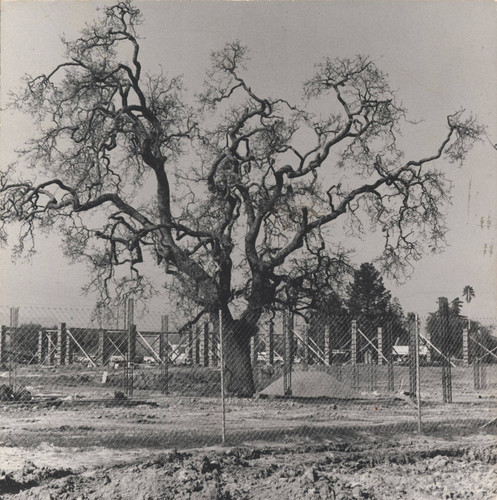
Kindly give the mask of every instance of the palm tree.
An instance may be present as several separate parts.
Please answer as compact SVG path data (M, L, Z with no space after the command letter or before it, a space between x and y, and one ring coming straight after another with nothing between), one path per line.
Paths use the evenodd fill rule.
M474 288L468 285L464 287L463 292L463 296L465 299L467 303L468 315L468 330L469 332L471 326L470 311L470 303L473 297L475 297L475 293Z

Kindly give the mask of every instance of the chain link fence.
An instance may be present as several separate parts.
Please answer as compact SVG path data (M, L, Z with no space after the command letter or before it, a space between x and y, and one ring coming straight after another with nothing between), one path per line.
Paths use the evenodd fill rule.
M285 311L262 316L255 334L228 330L222 316L204 317L188 326L177 324L174 317L149 312L136 314L131 300L112 317L96 317L90 310L76 309L1 307L2 325L0 341L0 404L5 412L22 406L47 410L49 431L60 431L60 442L73 445L94 444L113 446L189 446L297 436L302 439L323 438L345 429L379 427L415 432L452 424L485 426L496 417L497 341L493 320L473 320L450 313L442 300L439 311L425 318L412 314L407 317L357 318L318 311L308 315L296 315ZM47 429L33 425L15 439L46 440ZM254 397L242 398L231 395L242 387L248 387Z

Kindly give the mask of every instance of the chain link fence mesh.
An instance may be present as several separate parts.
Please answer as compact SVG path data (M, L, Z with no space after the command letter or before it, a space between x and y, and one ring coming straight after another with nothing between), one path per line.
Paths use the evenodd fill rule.
M496 416L497 344L493 320L472 320L448 313L444 308L426 318L410 315L401 321L398 317L358 318L317 312L307 316L283 312L267 314L260 319L257 332L245 347L231 339L216 316L205 318L185 329L170 316L151 313L136 314L130 301L112 317L95 316L90 310L27 307L19 308L1 307L2 327L0 342L0 397L3 410L8 411L21 406L44 408L49 412L51 431L59 429L61 442L73 445L89 444L113 446L199 446L223 441L268 440L289 436L308 438L323 437L348 428L381 427L409 432L458 423L484 426ZM253 382L254 398L232 397L229 388ZM43 440L48 430L33 425L15 439ZM250 359L249 372L232 368L244 356ZM89 422L81 422L77 414L90 409ZM234 332L241 337L247 332Z

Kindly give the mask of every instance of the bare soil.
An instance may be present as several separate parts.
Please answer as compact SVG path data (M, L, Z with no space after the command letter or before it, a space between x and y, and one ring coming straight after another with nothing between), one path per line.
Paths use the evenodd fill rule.
M366 401L332 402L328 401L300 402L292 400L227 400L227 446L220 446L220 417L218 399L163 397L154 401L126 403L118 406L113 399L75 401L41 400L33 403L5 404L1 407L0 498L61 499L326 499L383 498L413 499L468 498L497 499L496 465L497 461L497 426L491 422L496 410L486 403L439 405L425 408L424 434L418 436L411 406L402 401L390 401L374 407Z
M441 404L435 377L432 386L425 384L425 391L433 396L424 399L422 407L422 434L417 434L417 411L414 404L401 392L395 394L357 389L346 398L281 398L274 395L250 399L227 398L226 403L226 444L221 446L221 411L219 398L204 389L217 379L212 372L197 370L186 395L173 390L166 396L139 384L131 400L115 400L115 387L99 383L102 369L69 372L41 369L22 374L34 398L30 401L0 402L0 498L5 499L258 499L433 499L454 498L497 499L497 403L494 384L476 393L465 375L455 379L465 391L458 391L453 404ZM184 367L175 372L176 378L187 377L189 368ZM63 374L70 383L64 384Z

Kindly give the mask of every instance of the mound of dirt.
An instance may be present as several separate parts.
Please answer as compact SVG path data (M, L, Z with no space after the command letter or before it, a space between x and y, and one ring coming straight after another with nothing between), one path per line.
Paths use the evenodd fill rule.
M312 398L321 397L348 399L353 399L361 397L359 393L347 385L325 372L321 371L295 369L292 372L292 396L297 397L308 397ZM284 396L284 386L283 377L281 377L259 393L263 395L275 395Z

